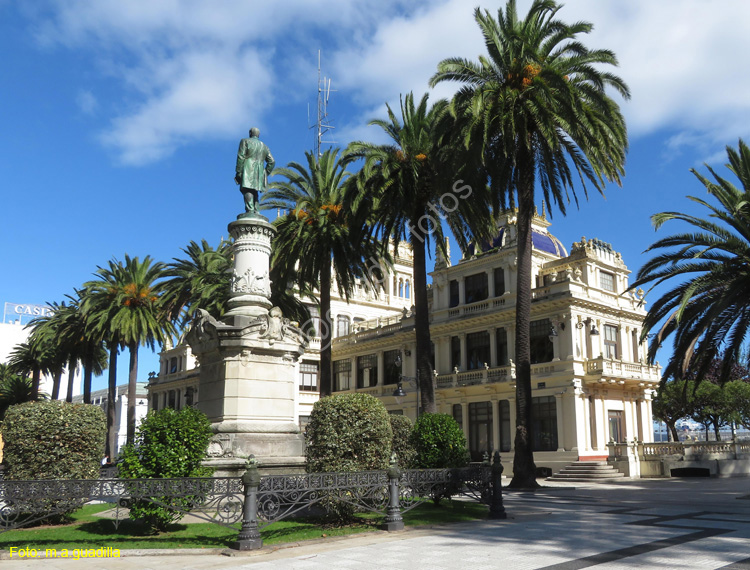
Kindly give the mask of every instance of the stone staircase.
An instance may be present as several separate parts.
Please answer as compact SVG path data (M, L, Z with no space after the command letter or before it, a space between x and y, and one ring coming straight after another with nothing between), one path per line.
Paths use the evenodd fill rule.
M577 461L568 465L547 479L553 481L574 481L597 482L610 482L624 479L625 475L617 470L605 461Z

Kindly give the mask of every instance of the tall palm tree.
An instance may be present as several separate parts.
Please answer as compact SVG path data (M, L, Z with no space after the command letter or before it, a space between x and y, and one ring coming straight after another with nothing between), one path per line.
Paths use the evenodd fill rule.
M487 11L475 10L475 17L485 41L487 53L476 62L458 58L444 59L431 80L432 85L445 81L457 81L463 84L454 97L453 110L461 119L466 144L478 147L491 181L491 186L501 206L518 206L518 254L516 314L516 348L517 376L514 474L511 485L515 487L536 487L532 445L530 355L531 260L531 223L535 207L535 186L539 183L543 200L551 212L553 202L563 215L571 196L578 203L574 180L577 176L587 198L587 182L601 193L607 180L618 182L623 175L627 141L625 123L618 105L606 92L609 87L626 100L629 96L628 88L617 75L599 70L599 65L617 65L616 56L609 50L588 50L578 38L593 28L587 21L568 24L556 18L560 6L552 0L534 0L525 18L519 20L515 0L508 0L504 10L499 8L496 19Z
M32 380L32 393L34 396L38 395L41 378L41 374L46 371L50 361L52 347L38 338L34 338L33 333L27 341L16 345L11 352L8 359L9 370L14 374L22 376L31 376Z
M367 270L373 265L371 259L381 259L381 244L368 233L362 212L344 206L344 183L350 176L338 157L339 149L329 149L319 157L310 151L306 153L307 165L294 162L274 172L287 180L272 182L260 207L264 209L278 208L288 211L273 222L278 232L273 242L272 265L280 277L282 284L294 278L301 290L319 290L321 327L320 396L330 395L332 390L331 349L332 330L330 308L331 289L333 280L347 301L358 277L374 284L376 276Z
M230 242L221 241L215 249L204 240L199 244L192 241L182 251L188 255L187 259L174 258L172 262L166 264L163 274L165 280L163 285L164 291L163 303L170 319L184 327L190 320L197 309L204 309L217 318L221 317L226 310L229 297L232 263L232 250Z
M68 363L68 359L59 341L59 319L53 318L59 305L53 302L48 304L50 311L45 315L37 317L28 323L27 327L32 329L28 341L43 347L42 373L51 375L53 379L51 399L58 400L62 376L65 368Z
M750 324L750 149L741 138L737 149L726 146L729 162L726 166L742 185L740 190L707 165L714 182L695 170L691 170L717 204L692 196L687 199L707 209L707 216L703 218L678 212L663 212L653 216L652 221L656 229L673 219L690 225L687 231L662 238L649 247L647 251L661 251L641 268L631 289L650 284L652 288L665 282L673 287L653 303L644 321L644 336L653 330L659 330L650 343L648 357L653 364L657 351L668 336L673 335L673 354L664 371L664 377L682 379L689 367L696 380L703 378L719 355L723 354L718 381L724 383L731 377L733 366L743 360L742 350Z
M409 240L413 254L414 275L416 357L422 409L427 412L436 412L434 377L432 373L428 304L426 261L433 233L436 245L443 248L442 221L446 221L463 250L473 235L487 239L492 227L492 216L484 195L485 183L476 184L476 168L472 169L470 159L458 160L453 133L453 121L448 112L448 101L440 100L430 107L426 93L417 104L410 93L401 99L400 118L387 104L388 120L373 120L368 124L380 127L391 140L386 144L375 144L359 141L350 144L346 152L347 160L364 159L353 201L355 207L370 211L373 224L385 237L394 239L396 248L401 240Z
M97 280L86 283L87 299L84 304L91 313L91 319L107 339L110 347L110 366L116 366L116 353L119 345L127 346L130 354L128 392L127 429L127 442L132 444L135 434L135 412L139 346L147 346L153 350L156 343L162 344L175 331L161 305L162 285L159 281L165 266L159 262L154 263L150 255L140 261L138 257L130 258L126 253L124 263L116 260L110 261L107 268L98 267L96 274ZM112 394L113 377L111 372L109 389ZM110 401L110 409L114 409L114 402ZM115 363L111 362L114 354Z
M83 403L91 404L91 388L93 375L101 375L106 366L107 355L104 347L103 336L89 317L82 308L83 299L85 295L84 291L76 290L75 296L65 295L68 299L67 306L64 301L53 314L52 319L59 323L57 327L58 341L63 351L68 354L70 379L68 386L68 401L72 401L72 373L79 362L83 365Z

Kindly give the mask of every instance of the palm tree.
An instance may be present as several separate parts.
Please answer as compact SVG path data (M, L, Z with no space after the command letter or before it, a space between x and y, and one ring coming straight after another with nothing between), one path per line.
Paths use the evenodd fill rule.
M13 372L11 367L5 364L0 364L0 422L9 406L39 399L46 399L46 395L34 393L32 380L26 377L18 375Z
M658 330L650 342L648 358L653 364L658 350L666 338L673 334L673 355L664 371L664 378L683 378L687 370L698 380L706 375L716 358L723 354L718 381L723 384L731 377L733 366L742 360L742 348L747 337L750 324L750 150L741 138L737 149L726 146L729 162L726 166L740 181L742 189L737 188L710 167L706 166L715 181L710 180L695 170L691 170L718 204L714 205L700 198L688 196L689 200L707 209L706 218L675 212L663 212L652 216L652 222L657 230L668 221L675 220L687 223L690 227L687 231L659 239L646 251L662 251L641 268L631 290L651 283L651 289L665 282L674 286L653 303L644 321L644 336L653 330Z
M58 400L62 375L68 362L67 356L59 342L59 319L53 318L58 307L58 303L48 303L50 310L49 314L32 319L27 326L32 329L29 338L29 343L35 343L39 346L43 347L42 372L51 375L53 379L51 399Z
M262 203L264 209L278 208L289 211L274 221L278 233L273 242L272 263L282 285L293 278L301 290L319 289L320 298L321 338L320 396L330 395L332 390L330 302L332 279L347 301L358 277L374 285L375 276L367 269L372 265L371 258L381 259L381 244L368 233L361 212L344 207L344 183L350 176L338 157L339 149L329 149L319 157L311 152L306 152L307 166L294 162L274 172L287 179L271 183Z
M116 366L116 355L119 345L127 346L130 353L127 422L127 442L132 444L135 434L135 412L139 346L147 346L153 350L156 343L162 343L175 331L161 305L162 284L158 281L162 275L164 264L159 262L155 263L149 255L142 260L125 255L124 263L112 259L107 268L98 267L96 274L97 280L88 282L84 286L87 291L84 309L91 312L91 321L107 340L110 350L110 367ZM108 399L110 410L114 410L113 394L116 389L116 382L111 369L109 385L110 395Z
M587 182L601 193L607 180L618 182L623 175L627 140L625 124L617 103L607 95L606 88L612 88L623 98L629 98L628 88L617 75L597 69L600 64L617 65L616 56L609 50L588 50L578 38L592 29L590 22L568 24L556 18L560 6L552 0L534 0L525 19L519 19L515 0L508 0L504 10L499 8L496 19L487 11L475 10L475 19L484 37L487 53L476 62L458 58L444 59L431 80L433 86L443 81L456 81L464 83L453 99L453 110L461 120L465 143L478 149L491 180L491 186L501 207L518 206L518 254L516 314L516 359L517 363L516 426L513 487L536 487L531 431L530 326L531 287L531 223L535 207L535 187L538 181L546 207L551 211L553 202L564 216L570 194L578 204L573 177L580 179L584 195L588 197Z
M175 258L165 266L163 274L164 280L164 295L163 304L171 321L178 322L183 327L188 323L197 309L204 309L216 318L220 318L226 310L229 297L232 263L232 250L230 242L221 241L215 249L202 239L200 244L192 241L182 251L188 255L187 259Z
M83 363L83 403L91 404L91 387L93 374L99 376L107 366L107 355L103 345L103 338L100 332L82 308L82 303L86 292L77 290L75 298L67 294L68 302L67 307L64 301L59 308L53 315L53 319L59 321L58 331L59 341L64 352L68 353L70 364L70 371L74 370L73 363ZM68 401L72 401L72 374L68 386Z
M443 99L429 107L426 93L416 105L413 94L409 93L401 99L400 119L387 104L388 120L373 120L368 124L380 127L391 139L388 144L375 144L359 141L350 144L346 152L348 160L364 159L353 201L355 207L370 211L373 224L384 236L393 239L395 247L404 239L409 241L413 253L414 269L415 323L417 371L420 386L421 406L425 412L436 413L435 382L432 370L428 304L426 259L432 233L439 247L444 248L441 220L445 220L462 248L466 247L472 235L488 238L492 225L492 216L484 195L484 183L471 187L466 180L474 181L477 171L471 168L472 162L464 156L461 168L455 152L456 146L451 138L453 122L448 112L449 104Z
M47 344L42 342L32 334L28 341L15 346L8 359L9 370L14 374L22 376L30 375L32 379L32 394L36 396L39 392L39 387L41 379L41 374L46 371L50 358L51 347Z

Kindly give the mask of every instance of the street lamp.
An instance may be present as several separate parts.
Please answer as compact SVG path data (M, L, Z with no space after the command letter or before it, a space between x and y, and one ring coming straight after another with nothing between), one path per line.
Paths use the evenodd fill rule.
M584 321L576 323L576 328L581 329L586 325L591 325L590 334L592 336L597 336L600 334L595 325L591 317L587 317Z

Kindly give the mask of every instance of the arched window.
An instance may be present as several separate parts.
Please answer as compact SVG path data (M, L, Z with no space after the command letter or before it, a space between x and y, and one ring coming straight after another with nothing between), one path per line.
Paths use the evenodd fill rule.
M400 279L398 283L398 296L403 298L404 296L404 284L403 280Z
M410 299L410 282L407 280L405 283L405 297L408 299Z

